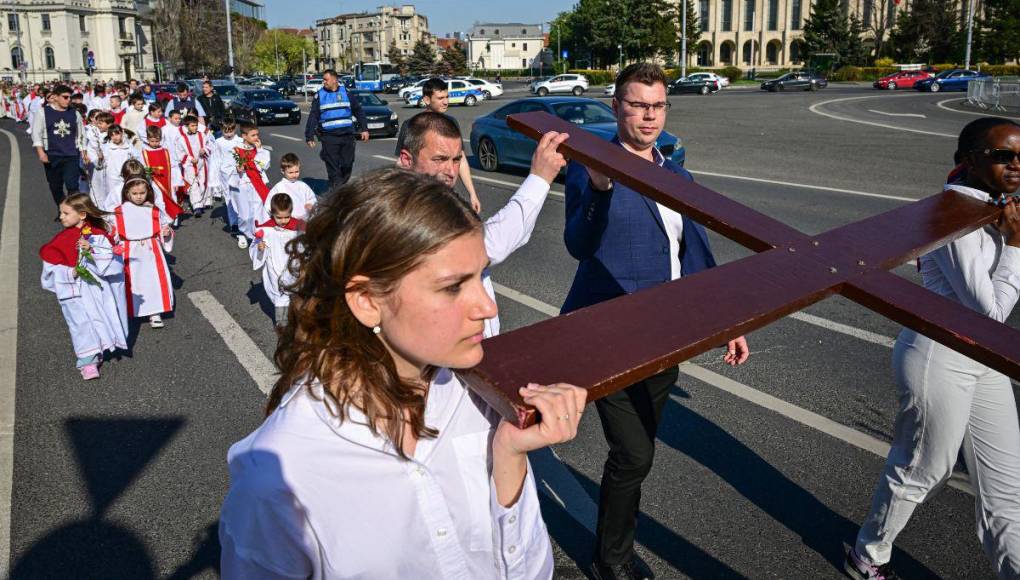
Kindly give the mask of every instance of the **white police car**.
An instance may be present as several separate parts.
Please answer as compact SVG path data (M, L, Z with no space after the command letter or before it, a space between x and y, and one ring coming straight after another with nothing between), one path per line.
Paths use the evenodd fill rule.
M485 98L482 90L462 80L447 80L449 99L449 105L462 104L468 106L473 106ZM409 94L406 99L407 105L418 107L423 107L422 96L422 92L420 88Z

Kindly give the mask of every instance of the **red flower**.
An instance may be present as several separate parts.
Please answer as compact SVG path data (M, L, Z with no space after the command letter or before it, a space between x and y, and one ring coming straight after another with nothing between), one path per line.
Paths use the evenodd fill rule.
M124 253L124 246L119 244L114 246L112 250L114 254L118 256L122 256Z
M254 234L255 238L261 240L264 236L264 230L260 229L257 229Z

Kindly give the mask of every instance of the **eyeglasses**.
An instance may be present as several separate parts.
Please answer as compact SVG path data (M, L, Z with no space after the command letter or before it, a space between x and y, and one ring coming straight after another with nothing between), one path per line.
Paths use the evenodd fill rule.
M990 149L976 150L991 160L993 164L1007 165L1016 160L1020 161L1020 151L1014 151L1010 149L1002 148Z
M647 103L638 101L631 101L623 99L620 100L633 110L640 110L645 114L651 112L658 113L669 110L671 106L670 102Z
M72 95L68 94L60 94L55 96L59 97L57 98L66 99L70 99Z

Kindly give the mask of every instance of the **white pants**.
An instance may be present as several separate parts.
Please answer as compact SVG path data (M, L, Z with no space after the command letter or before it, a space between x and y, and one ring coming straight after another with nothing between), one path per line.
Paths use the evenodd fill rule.
M1020 579L1020 427L1011 383L1007 377L911 330L903 330L898 338L893 355L893 364L899 392L899 408L892 447L874 494L871 510L857 537L856 550L861 557L879 565L890 561L893 542L907 523L915 508L929 497L949 478L961 447L975 494L977 535L1000 578Z

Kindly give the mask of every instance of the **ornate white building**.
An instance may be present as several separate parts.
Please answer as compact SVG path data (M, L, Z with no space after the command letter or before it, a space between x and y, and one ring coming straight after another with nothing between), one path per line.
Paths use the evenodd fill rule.
M151 27L148 20L152 11L148 0L0 0L0 79L23 80L31 82L54 80L119 80L155 78Z
M473 69L525 69L536 66L537 59L545 47L545 35L541 24L501 23L476 23L467 36L468 65Z

